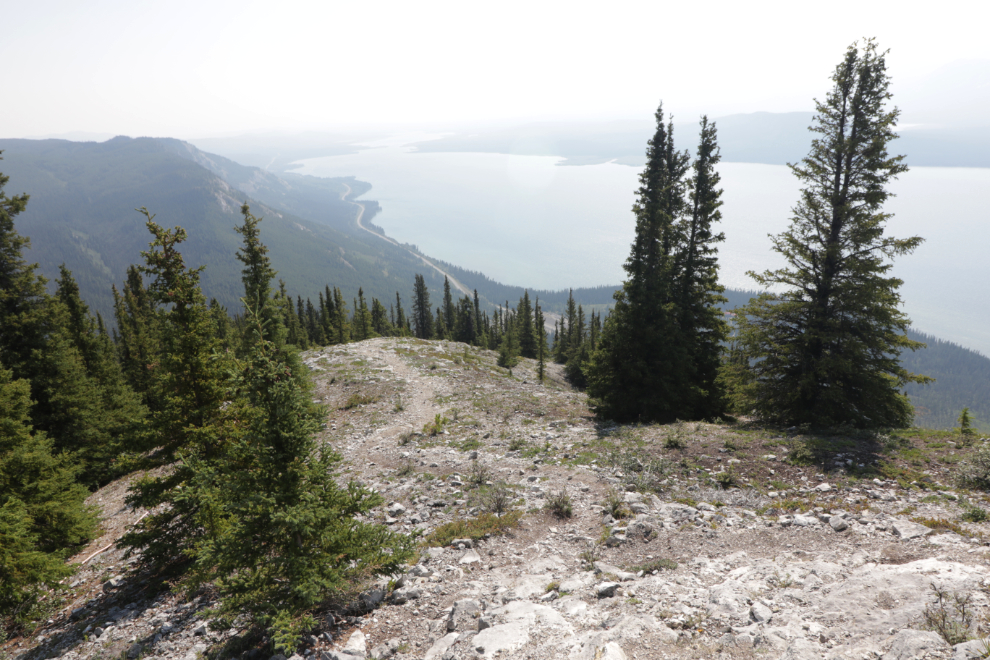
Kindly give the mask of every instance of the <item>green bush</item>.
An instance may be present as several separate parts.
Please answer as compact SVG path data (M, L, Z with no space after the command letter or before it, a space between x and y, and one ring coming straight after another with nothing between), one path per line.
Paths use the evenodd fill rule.
M573 503L571 497L567 494L566 489L558 492L553 492L548 495L544 509L556 517L562 519L572 518L573 512Z

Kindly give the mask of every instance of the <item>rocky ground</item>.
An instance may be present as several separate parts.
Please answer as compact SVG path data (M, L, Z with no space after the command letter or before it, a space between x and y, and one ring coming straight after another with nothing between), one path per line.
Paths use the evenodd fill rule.
M354 605L324 612L322 628L307 639L299 657L344 660L391 657L397 660L695 658L873 659L990 658L990 578L985 494L959 490L954 475L978 438L965 446L957 434L913 431L888 436L810 435L799 429L766 429L741 422L634 426L601 425L589 412L585 395L569 388L554 365L545 384L538 384L531 360L510 372L495 366L495 354L454 343L398 339L378 339L306 353L315 381L314 395L330 412L324 439L344 456L343 479L358 479L384 497L378 520L424 539L419 560L407 573L369 586ZM246 639L242 627L214 631L199 613L212 603L209 590L185 599L143 573L139 563L125 560L111 542L143 513L124 506L125 481L96 492L91 501L104 512L106 533L72 561L81 564L64 601L53 601L51 618L30 636L8 641L1 652L17 658L210 657L270 658Z

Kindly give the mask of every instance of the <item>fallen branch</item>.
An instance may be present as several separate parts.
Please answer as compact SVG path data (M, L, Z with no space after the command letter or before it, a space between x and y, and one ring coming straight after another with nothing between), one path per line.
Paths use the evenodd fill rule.
M111 543L96 551L80 563L80 565L85 565L94 558L109 549L114 546L114 542ZM145 512L139 519L129 526L133 526L137 524L147 516L149 512Z

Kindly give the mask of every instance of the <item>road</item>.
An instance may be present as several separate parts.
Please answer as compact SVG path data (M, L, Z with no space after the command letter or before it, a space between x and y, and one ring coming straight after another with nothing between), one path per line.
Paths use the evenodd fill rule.
M406 251L411 255L423 262L423 264L435 270L439 273L447 277L452 286L468 297L473 297L473 292L459 282L451 275L426 258L385 235L372 230L362 224L362 220L365 207L361 203L346 199L351 195L351 189L349 185L343 184L348 189L341 196L342 201L346 201L358 207L358 214L356 218L356 223L359 228L367 232L380 239L390 243L395 246Z

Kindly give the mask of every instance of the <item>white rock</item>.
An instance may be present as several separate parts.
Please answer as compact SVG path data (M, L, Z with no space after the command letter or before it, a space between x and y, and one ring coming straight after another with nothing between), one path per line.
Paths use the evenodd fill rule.
M183 656L182 660L197 660L205 655L208 648L207 644L196 644Z
M903 520L895 520L893 524L893 531L894 535L906 540L922 537L931 534L934 530L923 525L909 521Z
M598 660L626 660L627 657L619 645L614 642L610 642L600 649L595 649L594 657Z
M904 629L895 635L888 651L882 656L882 660L921 660L934 653L948 651L949 647L942 637L935 632Z
M822 653L822 649L819 645L804 638L799 637L790 642L780 660L820 660Z
M766 623L770 621L773 616L773 612L764 604L758 602L753 604L750 610L750 615L753 620L758 623Z
M830 484L826 483L822 483L818 485L812 490L821 493L826 493L832 490Z
M343 652L352 655L358 656L362 658L366 657L367 653L367 643L365 635L359 629L351 635L343 649Z
M480 617L482 612L480 603L472 599L463 599L455 602L448 616L446 627L447 632L456 632L473 631L478 629L477 619Z
M954 645L952 660L976 660L984 658L984 651L990 644L990 638L980 640L974 640Z
M833 530L837 532L841 532L847 530L849 526L845 520L838 516L832 515L829 520L829 523Z
M424 657L424 660L431 660L442 657L446 652L457 640L461 633L452 632L438 640L428 649Z
M458 563L463 565L466 564L477 563L481 561L481 558L475 549L470 549L465 552L465 554L460 558Z

